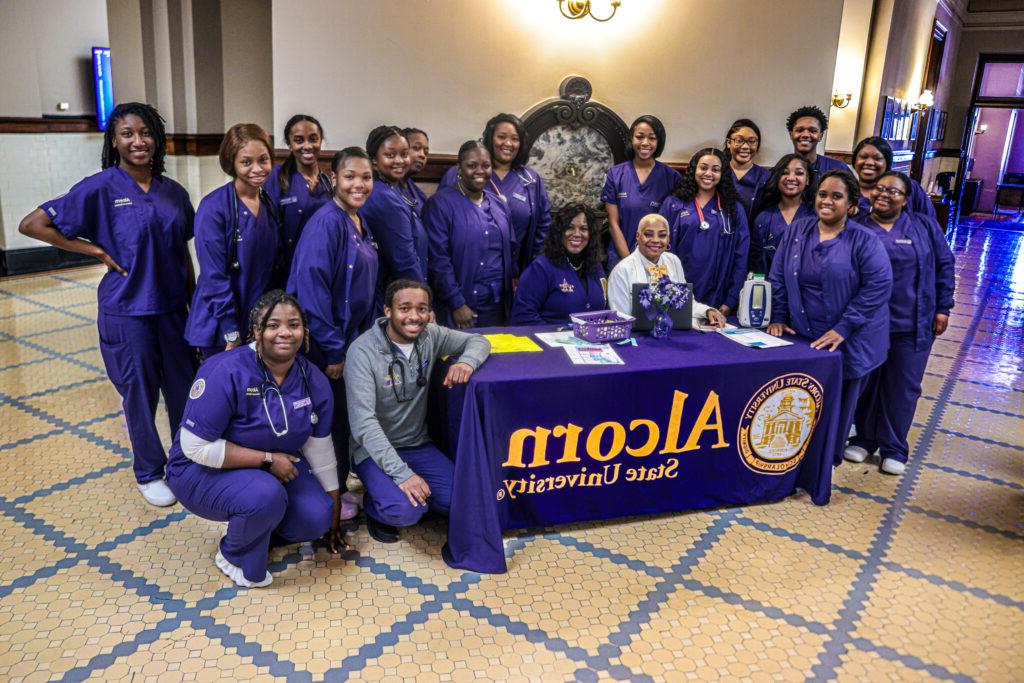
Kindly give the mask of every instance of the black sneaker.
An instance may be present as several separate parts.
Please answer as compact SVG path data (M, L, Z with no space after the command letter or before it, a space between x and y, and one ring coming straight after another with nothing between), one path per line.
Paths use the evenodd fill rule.
M388 544L397 542L399 538L398 528L393 526L384 524L367 515L366 519L367 523L367 530L370 536L379 542Z

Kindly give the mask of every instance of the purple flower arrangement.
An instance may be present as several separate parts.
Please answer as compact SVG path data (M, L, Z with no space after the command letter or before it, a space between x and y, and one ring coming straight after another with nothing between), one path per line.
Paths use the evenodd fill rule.
M658 339L663 339L668 336L672 328L672 321L669 314L669 310L682 310L689 298L689 288L684 284L672 282L666 274L650 283L647 287L640 291L639 300L649 319L653 320L657 317L654 326L651 331L651 336Z

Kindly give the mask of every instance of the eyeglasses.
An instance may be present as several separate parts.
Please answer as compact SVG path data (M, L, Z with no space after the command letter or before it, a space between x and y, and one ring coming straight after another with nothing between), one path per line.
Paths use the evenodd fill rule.
M733 137L728 140L733 143L736 147L741 147L745 146L752 147L757 147L759 144L759 138L749 138Z
M904 197L907 193L900 189L895 187L891 187L882 185L876 185L876 190L881 194L887 195L891 197Z

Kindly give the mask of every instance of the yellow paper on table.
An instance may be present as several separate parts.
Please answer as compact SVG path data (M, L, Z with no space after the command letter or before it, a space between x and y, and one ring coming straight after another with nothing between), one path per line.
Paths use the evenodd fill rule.
M543 349L533 341L530 337L504 333L483 335L489 340L491 347L490 353L539 352Z

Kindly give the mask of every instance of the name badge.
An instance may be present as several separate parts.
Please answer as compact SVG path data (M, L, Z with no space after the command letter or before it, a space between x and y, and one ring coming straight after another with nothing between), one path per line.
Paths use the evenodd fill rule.
M287 205L295 203L298 201L298 197L294 196L290 196L288 197L282 198L279 202L280 205Z
M516 199L522 202L527 202L527 197L524 195L517 193L513 193L512 196Z
M114 199L113 203L115 208L124 206L128 206L132 205L132 200L126 197L124 198L120 198Z
M912 244L912 240L903 238L904 239L895 239L894 242L895 244L904 245L910 245Z
M682 209L679 213L679 217L684 218L682 217L687 217L691 215L689 211L686 209Z
M617 192L617 197L621 199L628 198L629 194L628 192L619 192L618 194Z
M311 405L311 397L307 397L293 402L293 409L297 409Z

